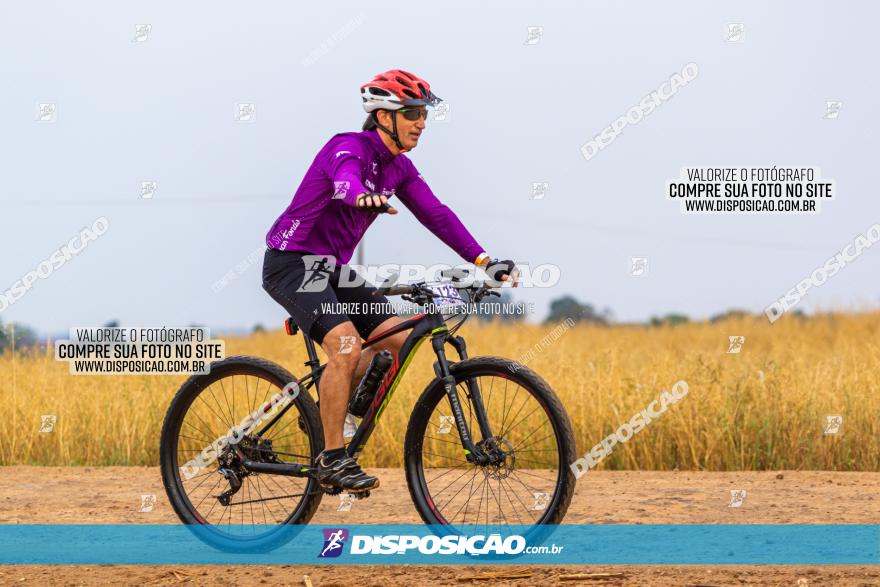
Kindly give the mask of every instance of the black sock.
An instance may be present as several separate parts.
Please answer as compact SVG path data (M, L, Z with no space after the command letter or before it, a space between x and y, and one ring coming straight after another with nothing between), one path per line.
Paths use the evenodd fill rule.
M322 453L324 462L329 463L336 461L344 457L346 454L345 448L337 448L339 449L325 450Z

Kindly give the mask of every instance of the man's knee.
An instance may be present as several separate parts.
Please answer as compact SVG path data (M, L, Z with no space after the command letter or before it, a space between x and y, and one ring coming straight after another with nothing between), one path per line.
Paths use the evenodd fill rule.
M357 331L351 322L347 322L336 326L327 333L321 346L327 354L329 363L345 369L355 370L361 354L361 340Z
M408 331L404 331L384 338L376 344L376 350L389 350L393 355L397 355L408 335ZM373 338L402 323L402 320L398 317L392 317L383 322L370 333L370 338Z
M394 335L388 338L386 343L384 347L392 353L395 357L399 352L405 341L407 337L407 332L402 332Z

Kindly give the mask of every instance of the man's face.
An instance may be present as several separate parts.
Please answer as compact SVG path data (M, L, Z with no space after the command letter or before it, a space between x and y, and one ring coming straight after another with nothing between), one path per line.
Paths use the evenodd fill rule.
M413 117L416 112L422 114L413 121L407 118L407 113L402 111L397 111L397 130L400 142L406 150L411 150L417 146L420 136L426 126L426 122L425 118L427 109L424 105L416 107L407 107L403 110L411 112L408 115ZM387 111L380 111L378 116L380 123L387 128L392 129L391 113Z

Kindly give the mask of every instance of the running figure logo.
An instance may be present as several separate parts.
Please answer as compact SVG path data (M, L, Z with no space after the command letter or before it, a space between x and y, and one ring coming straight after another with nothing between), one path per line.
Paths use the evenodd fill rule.
M335 257L326 255L305 255L302 257L305 267L305 272L302 284L297 289L298 292L319 292L325 290L328 282L328 276L335 269L336 263Z
M730 502L727 507L734 508L738 508L742 506L745 499L747 495L747 491L745 490L732 489L730 492Z
M840 431L843 419L842 415L827 415L826 418L826 423L823 431L823 435L838 434Z
M646 274L648 270L648 257L631 257L630 272L632 276L640 277Z
M41 415L41 423L40 427L39 432L44 433L48 433L52 432L57 421L57 415Z
M346 196L350 187L350 182L346 181L338 181L334 183L334 193L331 199L344 199Z
M323 528L324 542L323 548L318 558L328 558L340 556L343 550L343 546L349 535L348 530L341 528Z
M745 341L745 336L729 336L729 347L727 353L730 354L740 353L740 352Z
M826 111L823 117L825 119L838 119L840 111L842 107L842 102L835 100L826 101Z

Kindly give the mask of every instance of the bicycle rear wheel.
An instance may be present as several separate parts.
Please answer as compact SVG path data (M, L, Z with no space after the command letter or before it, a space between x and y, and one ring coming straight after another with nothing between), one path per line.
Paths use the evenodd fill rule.
M407 430L404 458L408 485L413 502L426 524L451 526L469 524L535 526L561 523L574 493L575 479L569 465L577 458L571 425L562 404L547 383L531 370L506 359L491 357L478 357L453 364L451 370L456 382L458 398L475 444L485 445L488 439L482 437L466 381L473 380L479 388L492 433L492 441L505 454L502 463L482 466L468 462L454 422L450 405L442 384L437 380L422 395L415 405Z
M229 431L270 400L296 378L280 366L256 357L236 356L212 364L210 374L192 376L182 386L170 405L163 427L160 446L160 459L163 482L172 507L185 524L200 525L199 537L220 548L243 552L273 548L292 537L289 525L308 523L321 502L322 492L314 478L250 472L242 466L239 454L259 463L299 463L309 466L323 447L322 428L316 406L308 392L300 390L287 411L258 439L256 432L272 419L267 417L253 431L218 449L209 450L219 438L231 438Z

